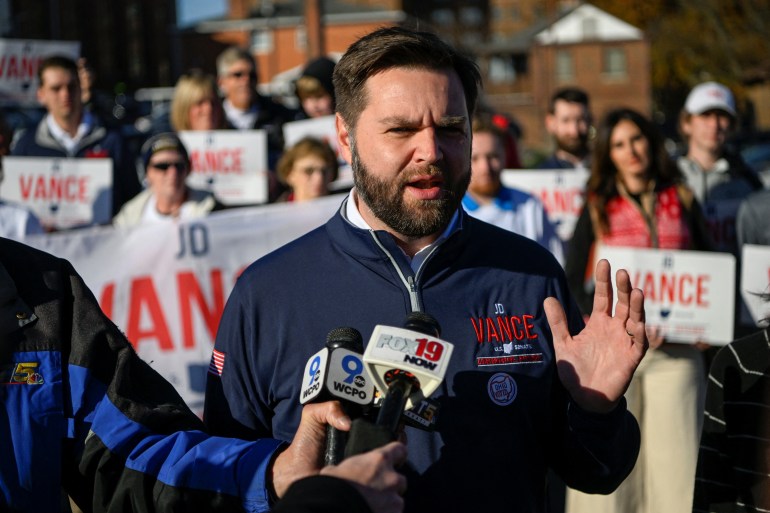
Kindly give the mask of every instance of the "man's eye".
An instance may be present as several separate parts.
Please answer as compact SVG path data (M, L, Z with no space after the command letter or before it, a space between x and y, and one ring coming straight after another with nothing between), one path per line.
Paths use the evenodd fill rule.
M454 136L465 135L465 131L463 127L459 127L449 126L447 127L443 127L440 129L443 133Z

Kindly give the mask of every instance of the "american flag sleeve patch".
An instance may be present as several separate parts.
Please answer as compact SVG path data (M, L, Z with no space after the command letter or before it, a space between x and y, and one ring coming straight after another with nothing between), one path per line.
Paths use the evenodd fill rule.
M208 373L221 377L224 365L225 359L225 353L214 349L212 353L210 364L208 369Z

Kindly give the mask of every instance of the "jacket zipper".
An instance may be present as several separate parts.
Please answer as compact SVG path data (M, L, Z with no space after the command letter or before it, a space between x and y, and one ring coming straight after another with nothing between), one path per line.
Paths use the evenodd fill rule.
M436 245L421 264L414 276L405 276L399 266L395 259L379 240L373 230L369 230L371 235L377 245L385 254L396 271L409 294L412 312L422 312L423 310L418 290L418 284L421 273L427 263L432 257L438 248L443 242Z

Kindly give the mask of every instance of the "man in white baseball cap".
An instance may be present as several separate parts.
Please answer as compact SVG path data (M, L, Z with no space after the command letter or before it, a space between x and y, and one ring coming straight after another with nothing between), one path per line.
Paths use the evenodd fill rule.
M734 118L736 115L735 102L733 95L729 89L723 85L715 82L705 82L694 87L688 96L685 105L685 109L688 113L695 114L702 114L707 111L713 110L722 111Z
M709 221L714 227L715 242L719 250L737 252L734 227L735 215L739 201L762 185L755 173L749 168L738 154L731 153L726 146L727 139L735 125L737 113L734 96L726 86L715 82L705 82L694 87L688 96L680 116L680 131L687 144L687 154L678 158L678 164L698 200L702 205ZM732 223L732 229L722 229L726 223Z

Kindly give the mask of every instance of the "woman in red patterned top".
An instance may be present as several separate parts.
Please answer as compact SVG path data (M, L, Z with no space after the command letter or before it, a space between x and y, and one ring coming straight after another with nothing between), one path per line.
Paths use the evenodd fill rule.
M645 248L708 250L710 246L703 215L691 191L684 185L678 168L668 157L657 129L642 115L630 109L617 109L608 113L597 131L585 205L568 248L566 272L571 289L583 312L590 313L593 299L591 268L599 245ZM691 345L666 342L654 329L647 331L651 349L638 369L626 394L630 411L638 418L642 434L642 445L635 469L617 491L608 496L590 496L569 490L567 502L567 513L602 512L634 513L688 511L693 497L688 492L693 486L705 386L705 372L701 352Z

